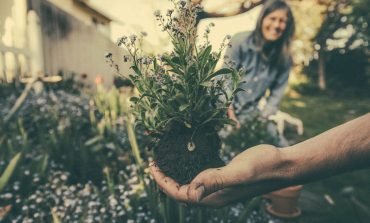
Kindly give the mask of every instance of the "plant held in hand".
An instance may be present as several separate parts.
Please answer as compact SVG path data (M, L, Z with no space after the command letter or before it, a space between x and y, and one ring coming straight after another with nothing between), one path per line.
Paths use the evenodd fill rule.
M207 168L222 166L224 162L219 158L220 141L217 131L226 124L235 124L227 116L227 109L236 93L242 89L237 88L241 72L231 68L223 68L216 71L215 67L221 56L221 52L228 44L230 37L226 36L218 52L212 52L212 48L208 40L209 26L205 33L205 43L200 46L196 45L196 16L201 7L188 1L173 1L175 10L168 10L165 16L159 11L155 11L155 16L163 30L169 33L173 46L173 52L155 57L144 56L140 48L141 39L136 36L122 37L118 44L124 46L130 54L123 57L124 61L132 63L131 69L135 72L129 78L138 90L140 96L131 98L137 123L143 125L154 139L154 159L161 170L181 184L188 183L201 171Z

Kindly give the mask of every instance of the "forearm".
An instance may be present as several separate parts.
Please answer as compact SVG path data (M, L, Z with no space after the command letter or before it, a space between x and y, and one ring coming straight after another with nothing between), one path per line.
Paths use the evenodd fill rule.
M199 202L207 206L220 207L243 198L250 198L256 196L289 186L301 184L305 183L350 170L370 167L370 112L368 114L327 131L317 136L296 145L280 149L270 145L259 145L244 151L232 159L229 164L223 167L207 169L195 177L183 196L187 198L190 202ZM174 189L178 194L182 191L178 189Z
M368 114L327 131L317 136L298 144L282 149L281 152L282 161L280 166L276 169L278 175L285 177L293 184L300 184L320 179L329 176L356 169L370 167L370 112Z

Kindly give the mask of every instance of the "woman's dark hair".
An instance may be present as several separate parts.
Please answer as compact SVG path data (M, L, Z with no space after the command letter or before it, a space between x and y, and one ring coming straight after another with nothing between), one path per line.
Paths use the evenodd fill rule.
M292 12L290 8L284 0L268 0L264 5L264 6L257 21L256 27L251 36L254 43L256 47L257 52L259 52L263 58L269 61L274 65L281 66L285 66L291 62L290 46L295 30L295 24ZM262 32L262 24L263 20L266 16L274 11L279 9L283 9L287 11L288 20L287 21L286 28L283 34L280 39L270 45L264 38Z

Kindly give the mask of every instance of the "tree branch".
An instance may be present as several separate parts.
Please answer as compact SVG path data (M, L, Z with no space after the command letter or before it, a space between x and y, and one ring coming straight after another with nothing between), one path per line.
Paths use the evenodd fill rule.
M240 7L234 10L226 12L218 11L214 10L210 11L203 11L198 14L197 20L197 24L203 19L211 18L226 17L237 15L249 11L254 8L264 3L267 0L248 0L240 1L241 0L237 1L240 3ZM226 2L216 7L219 8L226 8L229 4L230 6L230 1L226 1ZM193 3L199 4L203 1L201 0L192 0Z

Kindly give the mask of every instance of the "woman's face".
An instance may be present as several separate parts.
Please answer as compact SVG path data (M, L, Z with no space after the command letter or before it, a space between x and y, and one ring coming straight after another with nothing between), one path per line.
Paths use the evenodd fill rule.
M286 28L288 18L286 9L278 9L265 16L262 22L262 32L263 36L266 41L271 42L278 40L283 34Z

